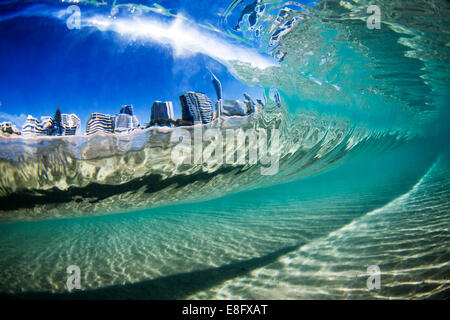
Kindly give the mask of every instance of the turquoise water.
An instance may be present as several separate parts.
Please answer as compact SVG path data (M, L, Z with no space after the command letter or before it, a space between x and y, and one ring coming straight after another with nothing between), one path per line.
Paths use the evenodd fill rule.
M86 137L1 140L1 159L0 292L8 298L30 298L271 299L309 299L448 298L450 266L450 206L449 99L448 3L435 1L434 6L420 1L398 7L394 1L380 2L385 22L380 30L368 30L364 22L366 2L352 2L350 8L333 1L324 1L313 7L294 7L289 14L300 21L274 45L270 42L280 25L273 19L287 3L263 1L267 6L251 27L248 20L240 26L239 36L261 52L276 57L282 52L284 56L269 67L262 69L235 60L223 61L239 81L264 88L267 100L263 115L223 125L280 130L280 161L277 175L261 175L261 165L178 166L168 163L168 134L153 131L122 138ZM66 285L68 265L78 265L81 271L81 289L69 293ZM381 288L368 290L368 266L378 266L381 272ZM271 97L274 88L279 91L282 105L279 109ZM223 33L231 30L225 23Z
M174 298L254 299L341 298L444 298L448 291L448 159L433 156L419 157L413 162L407 160L412 152L417 153L420 144L412 144L376 160L364 159L365 165L359 163L360 159L329 173L280 186L244 192L205 202L159 208L140 212L98 217L5 224L1 226L2 242L1 254L2 280L9 292L20 293L19 297L47 298L52 291L56 297L169 299ZM78 265L82 271L83 291L67 296L65 267L72 264ZM379 265L382 273L380 290L367 291L367 267L371 265ZM392 161L401 161L394 169ZM382 166L385 173L376 174Z

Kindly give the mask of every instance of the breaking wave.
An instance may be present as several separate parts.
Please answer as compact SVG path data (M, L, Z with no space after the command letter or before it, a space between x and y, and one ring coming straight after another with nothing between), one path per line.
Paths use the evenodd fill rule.
M267 177L260 175L260 164L230 165L177 165L170 161L170 155L176 143L169 142L173 129L147 130L128 135L117 136L20 138L9 139L1 138L0 186L1 218L7 220L114 213L188 201L203 200L246 189L295 180L324 170L343 161L361 150L371 152L391 149L418 135L423 135L423 128L439 114L439 107L433 100L438 96L426 94L437 87L430 88L430 81L439 85L439 79L433 79L433 71L448 60L447 52L431 57L423 53L423 42L418 32L435 30L433 19L426 25L410 23L400 28L402 15L388 14L400 21L383 25L383 45L372 33L381 31L367 29L365 23L364 4L347 8L332 1L326 1L313 8L293 2L285 3L259 1L250 9L244 10L236 26L227 23L232 12L232 6L223 15L223 42L227 43L226 35L238 31L244 41L265 54L273 56L276 65L259 67L233 57L220 58L241 81L265 88L268 103L262 115L245 118L231 118L209 125L225 132L226 128L280 130L280 162L277 174ZM278 90L281 98L281 110L273 100L273 90ZM91 27L100 23L99 12L89 22ZM108 22L120 29L120 19ZM142 37L149 36L141 26ZM146 22L145 17L139 17L139 23ZM206 197L204 189L213 190ZM436 38L432 44L437 46L440 40ZM24 12L42 12L33 9ZM398 52L392 56L392 47ZM387 42L391 51L386 52Z
M381 29L367 28L369 1L346 1L324 0L312 6L295 1L256 0L250 1L235 0L221 13L218 25L202 25L159 5L149 6L139 3L119 4L106 8L79 1L89 12L88 24L81 26L114 33L119 36L174 46L184 25L232 50L221 52L185 41L180 49L195 48L190 54L206 54L223 64L240 82L263 88L266 100L264 111L245 117L225 117L220 121L189 127L143 129L130 134L59 137L0 137L0 221L45 220L35 223L0 224L3 236L0 260L2 268L1 291L11 294L65 294L65 275L60 269L75 263L89 272L79 297L94 297L181 298L387 298L421 298L448 297L449 193L449 74L450 52L448 47L450 8L448 1L376 1L382 12ZM225 137L227 130L266 132L269 156L276 148L277 168L273 175L262 174L268 163L178 163L171 158L181 142L173 137L189 133L188 153L209 148L213 141L194 141L195 129ZM49 2L17 8L12 0L0 5L2 21L26 15L65 20L60 7ZM367 291L365 270L368 265L381 266L383 291ZM162 37L156 36L150 15L162 16L175 33ZM258 145L239 143L234 150L223 149L225 158L241 151L250 154ZM107 215L164 206L168 207L119 216ZM51 219L105 215L96 219ZM140 26L139 34L134 34L133 21ZM269 133L279 131L278 141ZM28 278L17 277L17 269ZM14 239L29 239L23 243Z

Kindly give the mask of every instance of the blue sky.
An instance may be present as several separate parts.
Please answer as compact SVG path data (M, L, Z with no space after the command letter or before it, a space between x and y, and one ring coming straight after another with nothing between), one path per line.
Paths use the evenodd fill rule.
M235 79L215 55L204 48L199 51L188 52L189 43L184 43L182 47L175 50L173 42L178 40L149 41L140 39L133 41L129 34L118 34L117 28L103 31L93 27L69 30L65 24L65 20L33 15L19 15L12 19L4 19L0 21L0 99L0 121L11 120L20 126L28 113L38 117L53 114L57 106L65 113L76 113L81 118L83 131L89 116L92 112L117 113L123 104L133 104L137 115L142 124L149 122L151 106L154 100L173 101L175 116L180 117L179 95L186 91L193 90L205 92L214 101L215 96L208 71L209 68L218 76L222 83L225 98L242 99L243 92L248 92L256 98L262 98L262 89L256 87L250 88ZM162 6L173 9L173 13L181 12L185 16L197 23L217 25L219 18L218 13L223 11L228 5L230 1L186 1L159 1ZM155 17L166 24L171 24L175 18ZM67 5L61 5L57 8L65 9ZM130 25L125 21L125 27ZM85 9L81 7L81 14Z

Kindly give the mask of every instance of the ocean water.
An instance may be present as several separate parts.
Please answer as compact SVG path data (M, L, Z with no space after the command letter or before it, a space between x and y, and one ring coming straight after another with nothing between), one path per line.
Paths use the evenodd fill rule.
M220 63L237 82L264 90L265 111L246 117L232 117L194 128L153 128L122 136L105 135L64 137L0 137L0 295L10 298L215 299L444 299L449 297L450 243L449 61L449 5L447 1L377 1L381 14L380 30L367 27L369 1L340 1L298 2L238 0L209 8L219 22L207 24L204 17L180 18L167 1L160 4L80 2L81 9L90 13L77 34L80 38L85 30L143 38L158 44L192 47L194 54L205 55ZM276 173L262 174L268 163L240 163L177 164L170 160L176 144L170 137L183 131L215 129L220 134L234 128L268 131L268 153L279 157ZM24 21L39 26L46 23L65 24L59 13L67 4L42 1L25 5L10 0L1 5L0 31L5 38L8 29ZM69 292L66 282L70 264L81 269L81 289ZM158 34L162 23L186 24L184 37ZM380 269L380 288L368 288L371 265ZM190 33L220 48L216 51L189 38ZM255 145L237 145L237 149L251 150ZM279 130L279 141L269 133ZM205 2L197 1L198 8L205 8ZM200 145L193 140L188 150ZM274 97L278 91L280 105Z

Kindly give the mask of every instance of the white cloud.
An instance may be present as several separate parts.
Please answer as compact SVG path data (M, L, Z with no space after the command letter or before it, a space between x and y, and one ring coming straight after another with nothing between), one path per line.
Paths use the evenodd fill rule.
M0 112L0 121L2 122L6 121L7 122L11 122L17 126L20 129L26 121L27 115L23 114L18 115L14 115L3 112Z
M254 67L261 69L276 65L274 61L271 57L262 55L255 49L232 43L218 33L210 31L204 30L191 24L186 23L185 19L179 16L171 23L164 22L153 18L117 19L109 19L101 16L98 16L88 19L88 25L94 26L103 31L114 31L125 37L132 39L143 39L171 46L175 56L182 56L199 53L204 54L222 63L227 64L232 61L238 61L249 64Z

